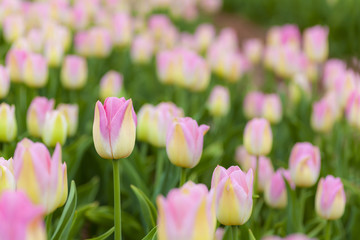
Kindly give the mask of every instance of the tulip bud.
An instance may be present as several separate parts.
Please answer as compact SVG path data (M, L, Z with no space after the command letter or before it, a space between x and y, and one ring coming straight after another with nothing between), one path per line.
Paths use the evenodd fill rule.
M61 148L59 144L56 144L55 150L51 158L49 151L43 143L35 143L26 138L19 142L15 150L13 163L15 176L17 184L17 189L25 192L34 204L39 204L44 207L47 214L52 213L55 209L64 205L66 201L68 193L66 162L62 164L62 159Z
M312 145L311 143L304 142L302 143L296 143L291 152L289 163L289 168L291 175L291 177L294 182L296 186L303 187L310 187L314 185L319 177L321 161L320 156L320 152L318 147Z
M263 104L265 99L265 95L264 94L260 92L255 91L253 92L249 92L245 97L243 105L244 113L245 116L249 119L262 116L263 108Z
M123 76L119 73L115 71L111 70L106 73L101 79L100 84L100 100L104 100L109 97L120 97L122 88L123 88Z
M318 62L323 62L327 59L328 55L329 48L328 45L328 36L329 30L327 27L323 27L318 25L310 28L307 28L304 32L304 50L307 55L311 61Z
M216 33L214 26L213 26L210 24L202 24L198 26L194 34L196 46L196 48L198 51L199 52L205 52L212 42L214 41Z
M149 141L149 135L150 127L152 127L154 126L151 126L151 122L153 115L155 111L155 107L153 105L149 104L144 104L140 109L138 113L137 114L138 119L137 132L137 139L141 141Z
M315 201L315 206L317 214L321 217L328 220L335 220L340 218L344 213L346 202L346 197L343 185L340 178L336 178L330 175L325 178L321 178L318 184Z
M133 26L131 16L126 13L118 13L113 16L113 17L111 25L111 29L112 37L115 46L122 47L129 45L131 41L133 33Z
M0 197L4 191L7 190L15 190L16 188L16 184L13 172L13 161L11 157L9 160L6 160L2 157L0 157Z
M339 78L341 75L345 74L346 70L346 65L344 61L337 59L330 59L325 63L323 73L323 85L324 85L326 89L332 89L334 88L335 80Z
M206 186L202 184L194 184L193 182L189 181L180 188L171 190L166 197L160 196L157 198L158 212L158 240L182 239L193 240L197 239L210 240L214 239L216 223L215 212L213 201L213 192L208 190Z
M305 234L297 233L296 234L292 234L287 236L284 240L318 240L316 239L307 237Z
M256 118L251 120L246 124L246 126L244 132L244 145L246 149L250 154L258 156L262 155L266 155L270 153L272 146L272 133L271 128L269 123L266 119L260 118Z
M33 28L28 32L26 37L30 46L30 47L33 52L40 53L42 52L44 43L45 43L45 37L43 31L39 29Z
M87 68L87 64L85 59L79 56L73 55L68 55L64 60L61 73L61 81L64 87L68 89L79 89L83 88L86 83L87 79L87 74L88 69Z
M29 54L25 61L24 72L24 80L25 84L29 86L29 87L38 88L44 87L46 85L48 78L48 68L46 59L41 55L39 54L30 53L32 54Z
M42 136L43 128L44 127L46 114L52 110L54 106L54 101L53 99L49 100L45 97L35 97L32 101L28 109L27 114L27 128L30 135L36 137L40 137Z
M270 123L275 124L280 122L282 118L282 105L281 100L279 96L275 94L267 94L264 99L263 106L262 114L264 118L268 120Z
M50 40L45 43L45 45L44 54L48 62L49 66L54 67L59 67L63 59L64 51L63 45L62 45L60 41L54 40Z
M292 80L289 85L289 97L292 103L293 103L297 104L303 96L304 97L309 97L311 94L311 85L305 74L301 73L298 73L294 75Z
M127 100L124 98L108 97L105 101L103 106L100 101L96 102L93 127L93 138L96 151L102 158L109 159L116 159L125 158L129 156L133 150L135 142L137 119L133 108L132 99Z
M106 28L95 27L88 31L88 37L90 42L89 47L90 47L91 55L100 58L104 58L110 55L112 48L112 41L110 33Z
M147 35L139 35L137 36L136 36L132 43L131 50L131 57L133 62L135 63L142 64L146 64L150 62L153 56L154 50L154 44L152 38Z
M203 125L198 126L196 121L188 117L184 118L180 118L175 120L168 130L167 134L166 147L166 151L170 162L177 166L187 168L192 168L196 166L199 162L202 154L203 146L203 138L206 133L209 129L209 126Z
M6 191L1 195L0 200L0 220L1 224L0 229L0 235L2 239L10 240L28 240L32 239L41 240L45 240L47 239L44 222L43 221L44 211L42 207L38 206L32 204L28 198L23 192L19 191Z
M10 80L8 71L5 67L0 65L0 99L2 99L6 97L8 95L10 87Z
M228 89L219 85L218 85L213 88L213 89L208 100L207 105L209 111L212 116L219 117L227 115L230 109L230 94Z
M350 95L347 102L346 109L346 117L349 124L354 127L359 129L360 131L360 91L356 90L354 90Z
M4 38L8 43L13 42L19 38L24 34L25 30L25 23L23 17L20 15L10 15L5 18L3 24L3 30Z
M256 156L252 155L249 154L244 146L240 146L236 148L235 160L240 166L242 170L247 171L251 168L255 169L256 167Z
M333 89L336 94L337 100L341 107L345 107L347 101L350 94L356 87L356 80L358 76L357 76L353 70L347 70L344 74L340 75L335 81L334 85L334 89Z
M324 98L319 101L314 103L313 105L313 109L311 117L311 125L314 130L318 132L323 132L323 133L331 131L336 120L334 114L332 107L327 99Z
M15 106L11 106L5 103L1 103L0 106L0 142L9 142L13 141L16 137L17 133L17 125L15 115Z
M224 235L225 233L225 229L220 227L218 227L215 233L215 239L213 240L223 240Z
M215 201L217 218L220 223L226 225L242 225L247 222L251 215L253 204L252 196L253 190L253 172L251 168L246 174L237 166L233 166L227 169L217 165L213 173L211 187L215 193Z
M16 82L22 82L23 80L23 75L25 63L26 57L27 59L28 54L25 50L17 49L12 49L7 53L6 58L6 67L8 70L11 81Z
M65 117L67 124L67 135L70 137L75 135L78 127L78 118L79 112L78 105L76 104L60 104L57 106L57 110L59 110Z
M64 145L66 141L68 130L68 125L65 117L63 113L58 110L53 110L46 113L44 125L42 133L42 139L45 144L50 147L55 147L56 143L60 143L60 145Z
M263 47L262 43L260 39L248 39L244 44L244 52L247 59L253 64L258 64L260 61L262 57Z
M278 169L271 177L265 188L264 197L265 197L265 201L270 207L279 209L284 208L287 206L287 192L285 183L283 175L281 169Z

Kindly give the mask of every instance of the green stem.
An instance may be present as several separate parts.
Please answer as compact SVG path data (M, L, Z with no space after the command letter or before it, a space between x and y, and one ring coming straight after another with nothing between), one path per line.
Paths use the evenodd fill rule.
M232 237L233 240L238 240L238 226L236 225L231 227L232 229L232 235L233 239Z
M120 160L114 160L112 161L113 165L113 172L114 192L114 214L115 234L115 240L121 240L121 206L120 187L120 172L119 170Z
M332 223L331 221L327 221L326 227L325 230L325 240L330 240L331 238L332 227Z
M187 169L181 167L180 170L180 180L179 187L183 186L186 181L186 174L185 170Z
M254 194L257 194L258 192L258 182L259 166L259 158L260 157L256 156L256 164L255 173L254 188Z
M46 228L46 232L49 239L51 236L51 232L52 220L52 216L53 214L51 213L46 216L46 223L45 221Z

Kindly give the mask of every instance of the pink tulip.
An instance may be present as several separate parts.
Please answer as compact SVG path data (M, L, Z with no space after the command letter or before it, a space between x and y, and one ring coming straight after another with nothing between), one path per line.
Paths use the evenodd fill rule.
M264 193L266 203L273 208L285 208L287 205L287 192L283 174L281 169L279 169L272 175L267 184L265 190L265 195Z
M44 127L46 114L52 110L53 110L54 106L54 101L55 100L51 99L50 100L45 97L35 97L32 101L28 109L27 114L26 120L27 124L27 128L30 135L36 137L40 137L42 136L43 128Z
M48 78L48 67L47 60L40 54L30 53L26 59L24 65L24 74L23 76L25 84L29 86L30 87L37 88L41 88L45 86L47 82Z
M345 107L347 101L350 94L356 87L356 81L358 77L358 73L357 75L353 70L349 69L342 74L337 78L335 79L333 91L336 93L336 97L338 102L342 108Z
M301 36L298 26L292 24L288 24L281 27L280 36L280 43L283 45L287 45L291 47L291 48L298 49L300 48Z
M15 192L11 191L6 191L1 195L0 200L0 233L1 239L8 240L32 240L30 239L44 240L47 238L44 223L42 219L44 215L43 207L33 205L24 193L20 191Z
M200 0L200 5L203 10L208 13L213 13L217 12L221 8L223 1L221 0Z
M130 15L126 13L116 13L113 17L111 23L111 30L114 46L121 47L128 46L130 43L132 39L133 31L133 23L132 19Z
M65 51L62 43L58 40L47 40L45 43L44 50L44 54L46 58L48 61L49 66L54 67L58 67L61 63L63 59L64 51Z
M267 94L265 96L262 108L262 116L270 122L270 123L275 124L280 122L282 118L282 103L280 97L276 94Z
M10 79L8 71L4 66L0 65L0 99L4 98L8 95L10 88Z
M170 20L166 15L158 14L157 15L153 15L149 18L148 23L148 27L150 31L155 39L158 39L166 35L166 31L172 24Z
M237 146L235 158L236 161L240 166L242 170L247 171L251 168L255 169L256 163L256 156L249 154L244 146L239 146L238 148Z
M209 111L212 116L219 117L227 115L230 109L230 94L228 89L219 85L218 85L213 88L213 89L211 93L207 102L207 106Z
M283 239L285 240L315 240L317 239L307 237L305 234L297 233L289 235L285 238Z
M9 105L4 102L0 104L0 142L11 142L16 138L17 134L17 123L15 115L15 106L13 105Z
M25 32L25 22L23 16L14 14L6 17L3 22L3 32L5 40L10 43L13 42L22 36Z
M245 97L243 105L244 113L245 116L249 119L262 116L264 100L265 100L265 96L262 92L252 91L254 92L249 92Z
M253 64L258 64L260 61L262 57L263 47L263 45L260 39L247 39L243 46L245 55L248 60Z
M319 148L307 142L303 142L301 143L297 143L292 149L289 161L289 166L291 177L294 182L296 186L303 187L308 187L313 186L316 182L319 176L321 164L320 153Z
M335 80L345 73L346 69L346 63L343 61L339 59L331 59L325 62L323 73L323 85L324 85L326 89L332 89L334 88Z
M307 28L304 32L304 48L305 52L309 58L311 60L315 62L323 62L327 59L328 55L329 48L328 45L328 36L329 30L327 27L323 27L319 25L309 28Z
M41 53L43 49L43 46L45 42L45 35L43 31L39 29L35 28L32 28L27 34L27 39L29 43L31 50L37 53Z
M123 98L110 97L105 100L104 105L99 101L96 103L93 127L93 136L95 148L97 152L102 158L109 159L116 159L125 158L130 155L133 150L135 142L137 118L133 108L132 99L127 100Z
M266 119L260 118L254 118L247 123L244 131L244 135L243 139L245 147L250 154L258 156L265 155L269 154L271 150L272 146L272 132L271 127L269 123Z
M64 60L64 61L61 72L61 81L64 87L68 89L78 89L83 88L87 81L88 72L86 59L79 56L73 55L68 55Z
M100 100L104 100L109 97L120 97L122 88L123 88L123 75L113 70L109 70L101 79L100 84Z
M218 227L216 230L215 235L215 239L213 240L222 240L224 236L225 232L225 229L221 227Z
M314 103L311 118L311 125L314 130L318 132L329 132L331 131L336 120L336 115L335 115L333 107L328 99L324 98L319 101Z
M8 70L11 81L16 82L22 82L24 73L25 62L28 55L28 52L20 49L12 49L6 53L6 67Z
M108 29L100 27L93 27L87 32L88 36L89 45L88 45L90 52L90 56L93 56L99 58L104 58L110 55L113 45L111 36L111 32Z
M261 240L283 240L281 237L277 236L264 236L266 237L262 237Z
M159 240L182 239L193 240L197 239L210 240L214 239L216 223L215 212L213 201L213 192L208 190L206 186L202 184L195 184L190 181L185 184L179 189L174 189L169 192L166 198L162 196L157 197L158 213L158 236Z
M150 62L153 56L154 50L154 43L151 37L147 35L140 35L136 36L132 43L131 50L131 57L133 62L141 64L148 63Z
M213 173L211 187L215 193L215 201L217 218L220 223L226 225L242 225L247 222L251 215L253 204L252 196L253 190L253 172L251 168L246 174L237 166L233 166L227 169L217 165Z
M214 41L216 32L214 26L209 24L202 24L198 26L194 34L196 46L196 48L198 51L199 52L205 52L212 42Z
M59 110L64 116L66 120L67 124L67 135L70 136L74 136L76 133L78 127L79 109L78 105L76 104L60 104L57 106L57 110Z
M6 160L2 157L0 157L0 197L4 191L9 190L14 190L16 189L16 185L15 178L13 172L13 161L11 157L9 160Z
M354 127L360 129L360 91L358 90L354 90L350 95L347 101L346 110L346 117L349 124Z

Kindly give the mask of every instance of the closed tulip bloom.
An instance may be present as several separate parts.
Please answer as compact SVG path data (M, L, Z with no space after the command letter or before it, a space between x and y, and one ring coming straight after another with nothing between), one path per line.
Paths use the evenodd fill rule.
M0 65L0 99L4 98L8 95L10 87L10 79L8 71L5 67Z
M262 112L262 116L270 122L270 123L275 124L280 122L282 118L282 105L280 97L276 94L267 94L264 99Z
M252 212L253 202L252 196L253 190L253 172L251 168L246 174L237 166L233 166L227 169L217 165L213 173L211 187L215 193L215 202L217 219L221 224L228 225L242 225L246 223L250 217Z
M219 226L216 230L215 235L215 239L213 240L222 240L224 236L225 232L225 229L220 227Z
M334 112L330 102L326 99L324 98L319 101L314 103L311 118L311 125L314 130L318 132L326 133L331 131L335 122L336 118L334 114Z
M145 34L144 35L140 35L136 36L132 43L131 50L131 57L133 62L136 63L142 64L146 64L150 62L153 56L154 52L154 43L151 37Z
M188 117L176 119L174 123L170 127L167 132L166 149L167 154L170 162L177 166L187 168L192 168L196 166L199 162L202 154L203 148L203 140L204 136L209 129L209 126L203 125L198 126L196 121Z
M346 117L349 124L354 127L360 130L360 91L358 90L354 90L350 95L347 102L346 109Z
M12 49L7 53L6 58L6 67L8 70L11 81L16 82L22 82L23 80L25 62L28 55L28 52L24 50L18 49Z
M109 97L120 97L123 86L123 78L122 74L112 70L110 70L101 78L100 85L100 100L104 100Z
M15 115L15 106L11 106L5 103L1 103L0 106L0 142L9 142L13 141L16 137L17 133L17 125Z
M230 94L228 89L219 85L218 85L213 88L213 89L211 93L207 102L207 106L209 111L212 116L219 117L227 115L230 109Z
M35 143L26 138L17 144L14 155L13 165L14 167L14 173L17 185L17 189L25 192L33 203L44 207L46 213L48 214L54 211L55 209L64 205L66 201L68 193L67 172L66 163L62 163L62 157L61 148L59 144L56 145L53 155L51 156L45 145L41 143Z
M90 43L89 45L91 53L91 55L99 58L103 58L107 57L111 53L112 47L112 43L111 34L109 30L105 28L98 27L94 27L88 31L88 35Z
M254 166L256 166L256 156L249 154L244 146L240 145L242 146L237 147L235 157L236 162L239 164L242 170L247 171L251 168L255 169Z
M9 190L15 190L16 188L16 184L14 175L13 170L13 161L11 157L9 160L6 160L2 157L0 157L0 197L4 191Z
M40 137L42 136L43 128L45 123L45 119L46 115L49 111L53 110L54 105L54 101L55 100L51 99L50 100L45 97L35 97L32 101L28 109L27 114L26 123L27 121L27 129L30 135L36 137Z
M156 108L153 105L149 104L144 104L140 109L138 113L137 114L138 121L137 130L137 138L138 140L147 142L149 139L149 132L151 127L153 127L151 124L152 118L154 114Z
M34 88L40 88L45 86L47 82L48 78L48 68L47 61L42 55L33 53L30 53L26 59L24 69L24 81L27 86Z
M66 141L68 130L68 124L66 118L63 113L58 110L53 110L46 113L44 125L42 133L42 139L45 144L50 147L55 147L57 143L60 143L60 145L64 145Z
M191 240L214 240L216 222L215 211L213 201L213 192L208 190L204 184L194 184L193 182L189 181L180 188L171 190L166 197L160 196L157 198L158 214L158 240L165 240L184 239Z
M269 154L272 148L272 132L271 127L269 123L266 119L260 118L254 118L247 123L244 132L244 145L247 150L250 154L258 156L265 155Z
M56 67L60 66L63 59L64 53L64 48L60 41L56 40L47 40L44 47L44 54L48 62L48 65L51 67Z
M309 187L313 186L316 182L319 176L321 164L320 151L318 147L314 146L310 143L306 142L297 143L292 149L289 161L289 168L291 175L291 177L296 186L303 187Z
M335 80L346 72L346 63L343 61L339 59L330 59L324 64L323 77L323 84L326 89L330 89L334 88Z
M30 47L33 52L40 53L43 51L43 46L45 42L45 37L44 33L41 29L33 28L28 32L26 37L30 46Z
M327 27L323 27L319 25L309 28L307 28L304 32L304 50L307 55L309 59L315 62L323 62L327 59L328 55L329 48L328 45L328 36L329 30Z
M111 24L111 30L114 46L123 47L129 45L132 39L133 31L133 26L132 19L130 15L126 13L118 13L113 16L113 18Z
M341 218L344 213L346 202L346 197L343 185L340 178L336 178L330 175L329 175L324 178L321 178L318 184L315 200L315 206L317 214L321 217L328 220L335 220Z
M86 83L87 79L88 71L87 66L86 59L79 56L73 55L68 55L64 60L61 73L61 81L64 87L68 89L79 89L83 88Z
M261 240L282 240L284 239L278 236L274 236L272 235L270 236L266 236L261 238Z
M265 100L265 96L262 92L254 91L253 92L249 92L245 97L244 101L243 106L244 115L249 119L255 118L256 117L260 117L262 116L264 100Z
M216 31L213 25L204 23L198 26L194 34L195 40L196 50L197 48L198 52L205 52L210 45L214 40L216 35Z
M3 24L3 30L4 38L8 43L13 42L22 36L25 32L25 23L23 17L20 15L10 15L5 18Z
M46 234L45 227L43 220L44 215L44 211L42 207L34 205L23 192L19 191L6 191L1 195L0 200L0 235L2 239L10 240L47 240Z
M283 239L285 240L315 240L317 239L307 237L305 234L300 233L297 233L289 235L285 238Z
M59 110L65 117L67 124L67 135L70 136L70 137L75 135L78 128L79 108L77 104L60 104L57 106L57 110Z
M105 100L104 105L99 101L96 103L95 110L93 128L93 138L96 151L102 158L109 159L119 159L128 157L132 153L135 143L137 119L133 108L132 99L127 100L123 98L110 97Z
M356 80L359 76L352 70L347 70L344 74L340 75L335 81L333 90L336 94L337 100L340 104L341 107L344 108L350 94L356 87Z
M263 47L263 45L260 39L248 39L244 44L244 52L247 59L253 64L258 64L260 61L262 57Z
M271 177L265 188L264 197L265 197L265 201L270 207L279 209L284 208L287 206L287 192L285 183L281 170L277 170Z
M311 86L310 82L304 73L298 73L293 76L293 78L289 84L289 88L288 91L291 102L296 104L300 101L302 97L307 98L311 96Z

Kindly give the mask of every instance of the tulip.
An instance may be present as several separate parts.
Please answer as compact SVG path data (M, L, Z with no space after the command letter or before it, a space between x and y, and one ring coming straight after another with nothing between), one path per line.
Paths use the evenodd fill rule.
M60 143L60 145L64 145L66 141L68 130L68 126L66 118L63 113L58 110L53 110L46 113L44 125L42 133L42 139L45 144L50 147L55 147L57 143Z
M157 40L165 36L166 36L167 31L172 24L170 20L167 16L160 14L155 14L150 17L148 21L148 27L153 36L155 40Z
M246 174L237 166L233 166L227 169L228 170L218 165L215 169L212 177L211 188L214 189L215 195L216 214L219 222L224 225L242 225L246 223L250 217L253 205L252 195L253 191L253 172L251 168Z
M4 38L8 43L13 42L19 38L24 34L25 30L25 23L23 17L20 15L10 15L5 18L3 24L3 30Z
M324 98L319 101L314 103L313 105L313 109L311 117L311 125L314 130L318 132L324 132L322 133L330 132L332 129L336 119L336 117L332 108L331 103L326 99Z
M32 51L37 53L41 53L43 49L43 46L45 42L45 38L44 33L42 30L35 28L33 28L28 32L26 37Z
M207 105L210 114L216 117L226 116L230 109L230 94L228 89L219 85L218 85L213 88L213 89L208 100Z
M10 87L10 79L8 71L5 67L0 65L0 99L2 99L6 97L8 95Z
M281 100L279 96L275 94L266 94L264 100L262 110L262 114L264 118L268 120L270 123L275 124L280 122L282 118L282 105Z
M195 40L196 50L197 48L198 52L205 52L213 41L214 41L216 33L214 26L213 26L210 24L202 24L198 26L194 34Z
M158 240L182 239L193 240L197 239L210 240L214 240L216 223L215 212L213 201L213 192L208 190L206 186L202 184L194 184L193 182L189 181L180 188L171 190L166 197L160 196L157 198L158 214Z
M44 48L44 54L47 60L50 67L59 67L63 59L64 52L64 48L61 42L57 40L50 40L46 42Z
M240 166L242 170L247 171L252 168L255 169L256 167L256 156L249 154L244 146L240 146L236 148L235 160Z
M258 64L260 61L262 57L263 46L261 40L257 39L248 39L244 44L244 52L247 59L253 64Z
M265 202L270 206L273 208L280 208L278 209L285 208L287 205L287 194L286 187L281 170L277 170L271 177L265 188L264 197L265 195Z
M345 74L346 70L346 65L344 61L337 59L330 59L325 63L323 73L323 85L324 85L326 89L330 89L334 88L335 80L341 76L341 75Z
M70 137L75 135L78 127L78 125L79 109L77 104L60 104L57 106L57 110L61 112L65 117L67 124L67 135Z
M64 60L64 61L61 73L61 81L64 87L68 89L79 89L83 88L86 83L87 79L87 74L88 69L87 68L87 64L85 59L79 56L73 55L68 55Z
M23 80L23 75L25 63L26 57L27 59L28 54L29 53L24 50L18 49L12 49L7 53L6 58L6 67L8 70L11 81L16 82L22 82Z
M323 27L318 25L310 28L307 28L304 32L304 51L311 61L318 62L323 62L327 59L328 55L329 48L328 45L328 36L329 30L327 27Z
M265 95L264 94L260 92L255 91L253 92L249 92L245 97L243 107L244 111L244 115L249 119L257 117L261 117L263 113L263 104L265 99Z
M17 125L15 115L15 106L11 106L5 103L1 103L0 106L0 142L11 142L16 138L17 132Z
M138 121L137 130L137 139L141 141L148 141L149 137L149 133L151 125L152 118L154 114L156 108L153 105L149 104L144 104L140 109L138 113L137 114Z
M301 34L299 29L298 26L291 24L287 24L283 26L282 26L280 30L280 44L282 45L286 45L292 48L297 50L300 48L301 38Z
M356 90L354 90L350 95L347 102L346 109L346 117L349 124L354 127L360 130L360 91Z
M109 97L120 97L123 86L123 78L122 74L112 70L110 70L101 78L100 85L100 100L104 100Z
M34 239L39 240L45 240L47 239L44 222L43 221L44 211L42 207L38 206L32 204L28 198L23 192L19 191L5 191L0 198L0 235L2 239L7 240L30 240Z
M261 240L284 240L280 237L278 236L274 236L273 235L269 236L266 236L261 238Z
M133 108L132 99L127 100L123 98L110 97L105 100L104 105L99 101L96 103L93 130L93 136L95 148L97 152L102 158L109 159L116 159L125 158L129 156L133 150L135 142L137 118Z
M213 240L222 240L224 236L225 232L225 229L220 227L218 229L217 227L215 234L215 239Z
M91 55L100 58L104 58L110 55L112 48L112 42L111 35L110 31L105 28L95 27L88 31L88 37L90 42L89 46L91 53Z
M74 6L73 10L72 8L71 20L70 24L72 28L73 28L76 30L82 30L86 28L89 24L90 22L90 18L89 14L81 3L76 6Z
M289 162L289 166L292 180L293 180L296 186L303 187L310 187L314 185L319 177L321 161L320 156L320 152L318 147L314 146L311 143L304 142L300 143L296 143L291 152Z
M317 239L307 237L305 234L297 233L296 234L292 234L287 236L284 240L315 240Z
M48 78L48 70L47 61L42 55L38 54L30 53L32 54L29 54L25 61L24 70L24 80L25 84L29 86L29 87L38 88L44 87L46 85Z
M2 157L0 157L0 197L4 191L9 190L15 190L16 188L15 178L13 172L13 161L11 157L9 160L6 160Z
M54 105L54 100L52 99L48 100L46 97L35 97L32 101L28 109L27 114L27 128L30 135L36 137L40 137L42 136L43 128L44 127L46 114L53 109Z
M311 94L311 85L305 74L301 73L298 73L294 75L292 80L289 85L289 96L291 100L291 102L297 104L303 96L304 97L309 97Z
M346 202L346 197L343 185L340 178L336 178L330 175L329 175L324 178L321 178L318 184L315 200L315 204L316 212L320 217L329 220L335 220L340 218L344 213L345 206Z
M173 78L172 73L175 68L173 53L172 51L167 50L165 51L161 51L157 54L156 59L157 74L160 82L167 84L173 83Z
M188 117L184 118L180 118L175 120L168 130L167 134L166 147L166 151L170 162L177 166L187 168L192 168L196 166L199 162L202 154L203 146L203 137L209 129L209 126L203 125L198 126L196 121Z
M46 213L48 214L54 211L55 209L64 205L66 201L68 193L66 162L62 164L62 159L61 148L59 144L56 145L52 158L44 144L40 143L35 143L26 138L17 144L14 155L13 165L14 167L14 173L17 185L17 189L25 192L34 204L38 204L44 207Z
M133 33L133 25L132 21L131 16L126 13L118 13L113 16L113 18L111 24L111 30L113 42L115 46L122 47L129 45L131 41Z
M335 81L333 90L336 93L337 101L343 109L345 106L351 92L356 88L356 80L359 76L352 70L347 70L344 74L340 75Z
M154 45L153 41L150 36L146 35L139 35L137 36L136 36L132 43L131 50L131 58L134 63L142 64L146 64L150 62L153 56L154 50Z
M200 4L202 9L206 12L209 13L213 13L217 12L221 8L223 1L219 0L200 0Z
M272 133L271 128L269 123L266 119L260 118L256 118L254 119L253 119L247 123L244 132L244 145L247 150L250 154L258 156L262 155L266 155L270 153L272 146Z

